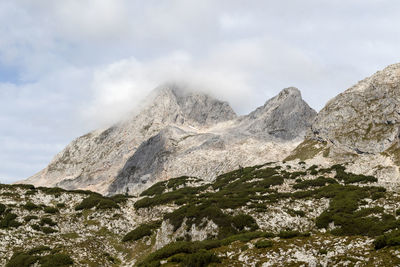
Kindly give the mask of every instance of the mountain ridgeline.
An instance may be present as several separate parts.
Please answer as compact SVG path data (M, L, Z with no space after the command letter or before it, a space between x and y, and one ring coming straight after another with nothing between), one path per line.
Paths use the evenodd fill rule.
M128 120L120 122L105 130L98 130L76 139L54 158L47 168L25 181L27 183L43 186L55 186L67 189L82 189L95 191L104 194L128 193L133 194L139 193L156 182L183 175L201 177L211 180L220 174L234 169L240 166L260 164L266 161L282 160L301 141L317 113L303 101L299 90L295 88L284 89L275 97L267 101L264 106L245 116L237 116L229 105L204 94L189 91L174 85L156 88L149 96L141 111Z

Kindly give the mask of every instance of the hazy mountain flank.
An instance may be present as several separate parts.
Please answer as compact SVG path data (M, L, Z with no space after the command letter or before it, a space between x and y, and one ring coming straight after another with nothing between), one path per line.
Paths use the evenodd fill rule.
M302 99L299 91L294 88L286 88L277 96L267 101L265 105L246 116L237 116L228 104L212 98L206 95L187 91L176 86L166 86L155 89L149 97L148 102L143 109L129 120L118 123L108 129L95 131L75 140L56 156L47 168L24 182L44 186L56 186L68 189L86 189L106 194L140 192L155 182L183 175L201 177L208 180L213 179L219 174L235 169L239 166L253 165L285 158L296 145L303 140L305 134L316 114Z

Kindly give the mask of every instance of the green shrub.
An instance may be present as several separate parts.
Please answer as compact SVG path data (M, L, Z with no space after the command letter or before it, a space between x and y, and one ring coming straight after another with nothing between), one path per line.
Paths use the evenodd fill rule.
M46 225L53 226L57 225L57 223L52 220L52 219L48 217L45 217L41 219L39 223L42 226Z
M81 203L75 207L75 210L78 210L91 209L95 207L98 209L108 209L119 208L119 205L113 199L101 196L102 195L93 194L88 197L84 199L83 199ZM116 200L120 202L120 200L117 196Z
M43 256L39 261L41 265L41 267L48 267L69 266L74 264L74 262L70 256L65 254L58 253L51 255Z
M377 237L374 242L374 246L377 250L385 247L388 246L388 247L393 246L400 246L400 230L397 230L393 231Z
M360 182L361 183L366 183L377 182L377 178L376 178L372 176L367 176L359 174L348 173L345 171L345 167L340 165L332 165L331 169L336 171L336 173L335 178L338 179L342 181L346 184L356 183Z
M225 239L221 240L208 240L192 242L182 241L171 243L156 251L148 255L143 261L138 264L138 266L153 266L152 264L159 264L159 261L176 255L177 256L172 258L176 262L182 262L186 255L179 255L182 254L193 254L201 250L208 250L216 248L223 246L227 246L233 242L237 241L246 242L257 238L266 237L264 238L274 237L274 235L270 233L260 232L249 232L244 234L233 235ZM158 266L160 265L153 265Z
M116 203L125 203L129 198L129 197L122 194L117 194L115 195L110 197L110 199L114 201Z
M331 178L326 178L321 176L316 179L312 180L308 180L302 181L294 185L293 186L294 189L305 189L311 187L319 187L324 186L328 184L334 184L338 182L335 179Z
M15 220L17 217L17 215L12 213L6 213L6 214L0 222L0 228L6 229L9 228L17 228L22 225L22 224Z
M6 208L6 206L5 205L0 203L0 215L1 215L5 212Z
M56 207L57 205L57 208L65 208L66 207L65 203L57 203Z
M53 214L58 213L58 209L54 207L52 207L47 206L44 208L44 212L46 213Z
M259 228L258 225L253 217L249 215L245 214L240 214L233 217L232 218L232 222L235 228L239 230L240 231L244 230L245 228L249 228L249 230L254 231L258 229Z
M203 267L207 266L211 263L220 263L221 261L218 256L215 255L215 253L208 251L204 250L200 250L192 254L189 254L184 257L182 262L183 266L192 267Z
M287 211L288 213L289 214L294 217L298 216L303 217L305 217L305 212L301 210L288 209Z
M400 209L397 209L396 211L396 215L399 216L400 216Z
M155 223L145 224L141 225L136 228L130 232L125 235L122 240L123 242L134 241L138 240L146 236L150 236L152 234L153 230L159 227L160 226L160 222L153 222Z
M40 206L37 205L31 202L27 202L23 207L24 208L27 210L29 210L29 211L41 209Z
M387 240L386 236L382 235L380 236L379 236L374 240L373 245L374 243L374 248L377 250L383 248L387 246Z
M41 227L41 231L46 234L49 234L57 232L57 230L50 227Z
M118 209L119 207L119 205L111 199L103 198L98 202L97 209Z
M32 265L38 261L40 257L27 254L19 252L15 253L13 255L6 265L6 267L28 267Z
M294 231L291 230L287 231L279 231L281 232L277 235L281 238L284 239L288 239L296 237L306 237L310 235L309 233L301 233L297 231Z
M31 225L31 227L32 229L37 231L41 231L41 229L40 225L36 224L35 224Z
M28 251L27 254L32 255L33 255L41 253L45 251L50 251L51 249L50 247L46 246L40 246L33 248Z
M269 240L261 240L263 241L259 241L255 243L255 247L259 249L262 248L268 248L273 246L273 242Z
M38 219L38 216L32 215L28 215L30 216L25 216L24 219L25 222L29 222L29 221Z
M328 252L326 249L319 249L319 254L326 255Z
M93 208L97 206L101 198L97 197L99 196L92 195L87 198L83 199L81 203L75 207L75 211L76 210L90 209Z

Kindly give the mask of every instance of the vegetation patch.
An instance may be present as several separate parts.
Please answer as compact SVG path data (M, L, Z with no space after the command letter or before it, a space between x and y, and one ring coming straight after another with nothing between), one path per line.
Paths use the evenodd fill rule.
M18 216L16 214L9 212L6 211L5 215L3 217L0 221L0 228L6 229L9 228L17 228L23 224L15 220Z
M53 207L46 206L44 209L44 211L45 213L54 214L59 212L57 208Z
M299 145L298 145L292 153L285 160L285 161L289 161L298 159L303 161L314 157L326 149L327 143L325 142L320 142L316 140L309 139L304 141Z
M130 232L125 235L122 240L123 242L134 241L138 240L146 236L150 236L153 232L155 230L160 227L161 223L161 221L158 221L150 223L146 224L143 224L139 226Z
M330 184L334 184L338 182L335 179L331 178L326 178L321 176L316 179L310 180L301 181L294 185L293 186L294 189L306 189L310 187L321 187Z
M381 235L387 231L398 227L399 223L393 215L385 214L381 208L370 208L362 209L358 211L361 200L370 197L377 192L384 192L385 189L377 187L362 187L352 186L330 185L319 192L319 196L331 198L330 204L329 208L320 215L316 220L316 226L319 228L327 228L332 221L336 227L336 228L330 232L335 235L359 235L374 236ZM369 216L372 214L377 214L380 216Z
M273 246L273 242L270 240L263 240L259 241L255 243L255 247L259 249L264 248L269 248Z
M375 249L380 249L385 247L400 246L400 230L396 230L377 237L374 242L374 245Z
M70 266L74 264L74 262L70 256L66 254L60 253L56 250L52 250L46 246L40 246L30 250L26 252L18 252L14 253L7 263L5 267L28 267L32 265L37 264L42 267L55 267Z
M96 194L93 194L88 197L82 200L82 202L75 207L75 210L83 210L95 208L98 209L118 209L120 208L118 204L119 198L112 198L104 197L100 195Z
M296 231L288 230L290 231L279 231L281 232L277 235L281 238L284 239L288 239L296 237L306 237L310 236L310 233L303 233Z
M192 255L200 253L207 257L203 257L205 258L209 258L210 254L204 255L205 251L209 251L222 246L226 246L236 241L247 242L254 239L262 237L271 237L271 233L255 232L246 233L232 236L228 238L220 240L210 240L191 242L184 241L180 241L169 244L158 250L148 255L142 262L138 263L138 267L149 266L159 266L160 260L167 259L171 262L181 262L183 266L207 266L209 262L205 261L205 265L185 265L189 261L184 261L183 259ZM203 258L202 256L197 255L193 258ZM212 262L218 262L215 258Z
M27 202L24 206L23 204L23 208L29 211L36 210L42 209L41 208L41 207L31 202Z

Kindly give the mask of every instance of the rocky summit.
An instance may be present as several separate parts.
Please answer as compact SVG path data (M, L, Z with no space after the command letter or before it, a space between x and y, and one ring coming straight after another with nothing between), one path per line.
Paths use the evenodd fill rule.
M23 182L43 186L55 186L67 189L82 189L95 191L104 194L126 193L133 194L139 193L156 182L183 175L201 177L211 181L218 175L241 166L260 164L266 161L281 160L302 140L317 113L302 100L299 89L288 88L281 91L279 95L267 101L263 106L246 116L237 116L227 103L215 99L207 95L180 88L176 85L158 87L149 96L143 108L130 119L116 124L108 129L95 131L76 139L54 158L48 167Z
M287 88L248 115L238 117L227 103L203 94L174 85L161 86L153 91L140 109L127 120L122 121L105 130L97 130L76 139L54 158L47 168L20 184L0 186L0 265L9 267L20 266L159 266L167 267L240 266L400 266L400 172L400 64L394 64L365 79L328 102L318 114L304 102L298 89Z
M400 127L400 64L394 64L359 82L355 85L329 101L326 105L318 114L310 129L306 139L296 148L286 160L301 159L321 164L346 163L353 172L377 176L383 186L394 189L398 188L400 177L399 169L400 163L400 149L399 145Z

